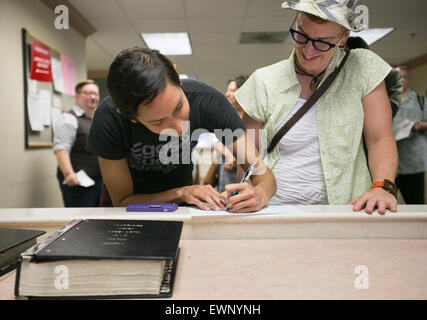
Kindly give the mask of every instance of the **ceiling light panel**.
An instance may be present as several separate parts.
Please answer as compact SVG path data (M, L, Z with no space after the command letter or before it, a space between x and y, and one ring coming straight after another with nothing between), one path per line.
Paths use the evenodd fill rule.
M192 50L190 41L188 33L141 33L141 36L149 48L158 50L164 55L192 55Z

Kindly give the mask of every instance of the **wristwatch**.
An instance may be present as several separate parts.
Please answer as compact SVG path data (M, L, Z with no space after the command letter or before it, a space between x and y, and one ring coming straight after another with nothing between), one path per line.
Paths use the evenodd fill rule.
M396 184L387 179L382 180L384 181L377 181L372 184L371 189L371 190L374 188L380 187L382 188L391 194L397 199L397 188Z

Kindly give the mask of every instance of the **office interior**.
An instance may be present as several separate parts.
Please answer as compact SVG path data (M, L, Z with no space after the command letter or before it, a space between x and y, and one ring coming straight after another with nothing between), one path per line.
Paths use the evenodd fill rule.
M280 8L282 0L92 0L0 0L0 38L2 42L0 63L3 74L1 78L2 116L0 120L1 151L0 162L0 208L52 208L64 206L56 177L57 164L52 148L37 148L27 149L25 143L25 121L23 67L21 29L24 28L61 52L72 58L76 63L78 80L89 78L94 79L100 84L101 99L107 95L105 81L109 65L117 54L123 49L138 46L146 47L140 33L171 32L187 32L191 40L192 55L169 57L177 65L179 73L194 77L225 93L228 79L241 74L250 74L259 68L288 58L292 50L292 41L288 31L295 14ZM393 66L404 65L408 68L410 88L420 94L427 95L427 2L423 0L365 0L369 10L369 28L395 28L391 33L371 46L372 50ZM285 37L281 42L271 43L240 43L242 33L252 33L285 32ZM68 7L70 16L69 29L56 29L55 24L55 7L60 4Z

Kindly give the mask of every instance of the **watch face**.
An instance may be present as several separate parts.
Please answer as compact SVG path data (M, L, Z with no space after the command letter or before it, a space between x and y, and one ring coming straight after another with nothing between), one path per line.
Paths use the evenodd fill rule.
M386 179L385 178L383 188L387 191L391 193L396 196L397 196L397 186L392 182Z

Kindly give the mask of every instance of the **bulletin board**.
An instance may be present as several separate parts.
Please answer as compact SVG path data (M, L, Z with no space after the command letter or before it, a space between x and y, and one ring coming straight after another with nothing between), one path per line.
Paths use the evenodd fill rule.
M52 148L53 144L53 126L58 115L60 115L61 111L71 109L75 102L74 96L65 94L56 90L53 81L49 82L33 80L30 77L31 73L32 53L32 39L42 44L48 48L51 58L60 59L61 52L56 49L34 35L30 33L25 29L22 29L23 72L24 103L25 139L25 149L42 148ZM34 112L34 104L35 98L42 100L40 96L43 96L44 102L48 102L49 108L45 108L42 113L44 121L42 124L37 121L38 125L35 125L34 116L39 117L39 112Z

